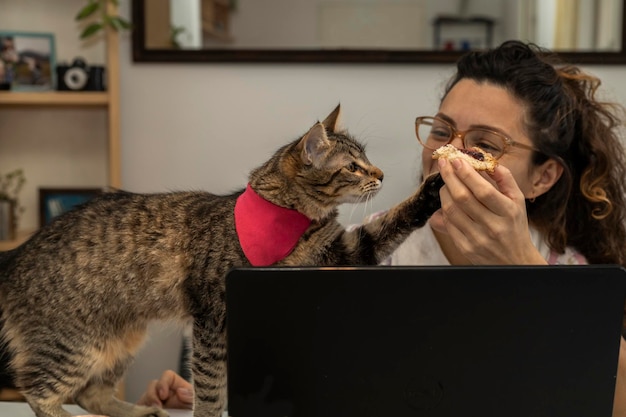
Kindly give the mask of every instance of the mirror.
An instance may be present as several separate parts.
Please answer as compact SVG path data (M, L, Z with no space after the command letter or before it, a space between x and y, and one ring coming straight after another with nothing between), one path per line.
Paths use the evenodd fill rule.
M507 39L525 39L559 52L564 58L577 63L626 64L625 35L623 24L626 13L623 0L132 0L133 38L133 61L138 62L314 62L373 63L377 62L414 63L453 63L465 50L494 46Z

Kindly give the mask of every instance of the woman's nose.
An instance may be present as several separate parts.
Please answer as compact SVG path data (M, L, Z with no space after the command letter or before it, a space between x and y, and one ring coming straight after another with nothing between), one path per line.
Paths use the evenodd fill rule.
M463 135L457 134L455 134L453 138L449 143L456 147L457 148L461 149L464 148Z

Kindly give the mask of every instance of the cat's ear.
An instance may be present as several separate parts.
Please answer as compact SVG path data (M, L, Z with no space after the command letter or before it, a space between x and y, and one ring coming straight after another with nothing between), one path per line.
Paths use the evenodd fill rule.
M322 123L330 132L335 132L337 131L339 116L340 118L341 107L339 103L336 108L326 117Z
M317 122L300 141L299 145L302 161L306 165L316 165L316 164L330 146L330 143L327 136L325 126L321 123Z

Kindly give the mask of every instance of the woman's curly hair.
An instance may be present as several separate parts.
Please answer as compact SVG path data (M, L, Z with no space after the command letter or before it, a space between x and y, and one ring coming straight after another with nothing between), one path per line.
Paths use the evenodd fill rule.
M457 62L457 72L444 91L446 95L461 79L470 79L503 87L523 103L525 108L524 121L526 132L537 150L533 155L533 163L538 165L551 158L561 163L564 169L563 174L553 188L532 202L526 202L529 221L545 236L550 247L561 254L567 245L576 248L592 263L612 263L626 266L626 151L619 135L623 133L624 108L618 104L602 101L596 96L601 83L598 78L560 60L556 54L532 44L527 44L520 41L507 41L495 49L469 52Z

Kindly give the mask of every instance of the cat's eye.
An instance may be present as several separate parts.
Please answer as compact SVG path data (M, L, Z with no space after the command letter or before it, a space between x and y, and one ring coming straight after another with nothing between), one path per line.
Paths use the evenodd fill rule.
M347 169L351 172L356 172L360 169L359 165L354 162L351 162L347 167Z

